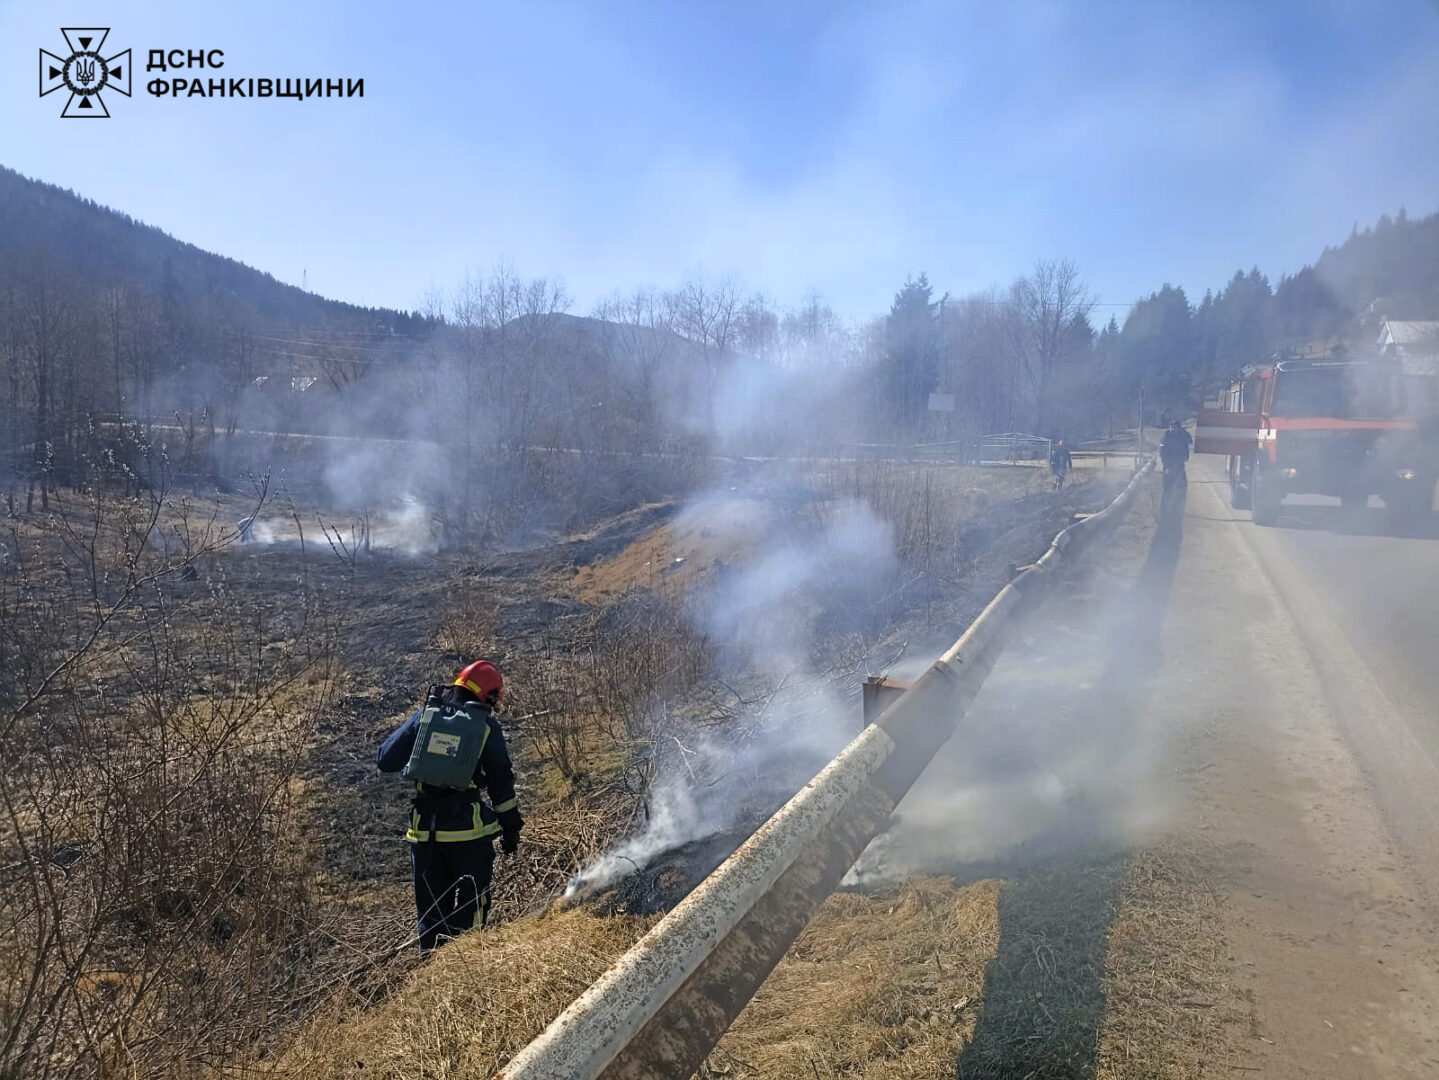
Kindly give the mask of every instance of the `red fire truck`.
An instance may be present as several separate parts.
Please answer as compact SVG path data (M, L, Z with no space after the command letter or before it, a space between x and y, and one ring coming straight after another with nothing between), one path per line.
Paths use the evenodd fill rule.
M1385 357L1372 360L1278 360L1245 369L1223 395L1219 408L1200 411L1194 452L1227 455L1232 506L1252 510L1256 524L1275 525L1283 498L1289 494L1320 494L1339 497L1345 507L1364 507L1372 493L1381 496L1397 525L1408 529L1423 523L1430 514L1437 472L1434 420L1439 403L1434 376L1405 374L1398 361Z

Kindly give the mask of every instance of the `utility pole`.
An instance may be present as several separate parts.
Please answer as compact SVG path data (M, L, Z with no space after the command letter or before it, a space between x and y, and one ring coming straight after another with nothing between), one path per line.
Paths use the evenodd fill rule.
M1143 383L1139 389L1139 423L1138 454L1136 460L1136 468L1141 464L1144 452L1145 410L1145 393Z

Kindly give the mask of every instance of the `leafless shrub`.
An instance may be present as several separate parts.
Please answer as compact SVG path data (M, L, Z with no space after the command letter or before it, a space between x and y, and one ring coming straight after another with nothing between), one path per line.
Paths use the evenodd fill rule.
M235 532L159 487L127 500L98 484L74 499L51 493L52 513L11 530L0 580L0 647L8 677L0 701L0 747L9 762L0 785L0 1076L185 1075L204 1062L251 1050L314 992L318 916L312 907L307 842L296 822L303 791L297 779L314 714L331 699L333 627L320 595L301 593L286 613L244 611L221 574L206 583L182 572L223 549Z

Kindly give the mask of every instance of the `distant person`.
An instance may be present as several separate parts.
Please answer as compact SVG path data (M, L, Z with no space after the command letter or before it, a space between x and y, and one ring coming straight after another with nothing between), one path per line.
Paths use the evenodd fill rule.
M1067 473L1072 469L1072 457L1063 439L1059 439L1053 445L1050 458L1050 467L1053 474L1053 489L1057 491L1062 489Z
M1170 421L1160 443L1160 457L1164 472L1164 489L1169 490L1187 486L1185 463L1189 458L1193 440L1178 419Z
M493 715L503 695L503 676L491 661L479 660L464 668L451 686L432 686L423 705L386 739L378 751L377 764L382 773L401 772L416 783L406 838L410 844L420 951L425 954L464 931L486 925L497 835L504 853L516 852L523 823L516 800L512 765L500 725ZM481 788L489 795L489 806L481 798Z

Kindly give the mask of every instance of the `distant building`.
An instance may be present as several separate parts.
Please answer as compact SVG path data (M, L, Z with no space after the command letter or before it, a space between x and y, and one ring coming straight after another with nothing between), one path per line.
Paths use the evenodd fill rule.
M1332 335L1327 337L1317 338L1301 343L1288 345L1277 349L1271 358L1275 360L1310 360L1341 359L1347 357L1349 350L1349 344L1342 335Z
M1377 344L1388 355L1398 356L1407 375L1439 375L1439 320L1406 321L1394 320L1385 320L1381 326Z

